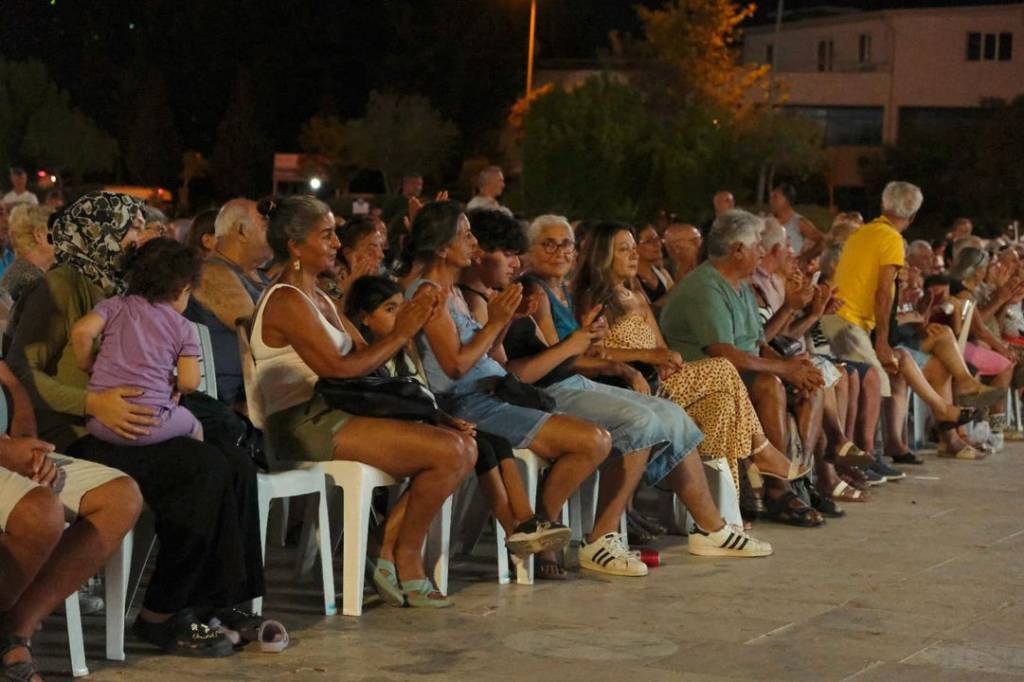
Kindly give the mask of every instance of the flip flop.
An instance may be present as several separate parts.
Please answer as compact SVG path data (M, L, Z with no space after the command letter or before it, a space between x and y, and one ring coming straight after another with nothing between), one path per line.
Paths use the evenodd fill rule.
M829 496L833 500L841 502L862 503L867 502L869 498L866 492L854 488L845 481L841 480L832 491Z
M285 628L280 622L273 620L265 620L261 625L258 632L258 637L261 651L265 653L279 653L289 646L290 640L289 636Z
M964 460L980 460L985 458L988 454L969 445L954 453L945 449L939 449L937 452L938 456L944 458L950 458Z

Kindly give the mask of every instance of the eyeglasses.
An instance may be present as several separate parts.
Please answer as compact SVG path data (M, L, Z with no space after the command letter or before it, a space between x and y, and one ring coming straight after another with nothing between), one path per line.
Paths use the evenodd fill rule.
M546 239L540 242L540 247L546 254L553 255L558 252L567 253L572 253L575 249L575 243L571 240L566 240L559 242L552 239Z

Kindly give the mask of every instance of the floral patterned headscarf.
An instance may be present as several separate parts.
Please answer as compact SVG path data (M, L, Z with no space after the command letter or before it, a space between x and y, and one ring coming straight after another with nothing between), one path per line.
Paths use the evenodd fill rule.
M128 195L108 192L93 192L83 196L63 210L55 219L52 228L52 235L57 263L70 266L103 290L107 296L123 293L125 287L119 268L123 253L121 242L129 231L136 213L143 208L144 202Z

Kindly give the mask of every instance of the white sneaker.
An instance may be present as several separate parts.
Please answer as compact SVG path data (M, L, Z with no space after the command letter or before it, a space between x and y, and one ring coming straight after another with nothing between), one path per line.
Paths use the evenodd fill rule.
M770 544L756 539L746 533L740 526L733 524L727 524L719 530L714 532L705 531L695 526L693 531L688 536L688 549L691 554L702 556L735 557L756 557L772 555L773 550Z
M581 568L608 574L621 576L640 577L648 575L648 567L639 559L638 555L629 551L623 543L621 535L615 532L610 532L590 543L584 543L579 549L579 559Z

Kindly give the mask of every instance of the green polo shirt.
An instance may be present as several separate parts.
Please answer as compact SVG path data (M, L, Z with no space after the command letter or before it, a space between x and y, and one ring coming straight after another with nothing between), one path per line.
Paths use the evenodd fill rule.
M763 336L763 329L758 313L756 300L749 284L743 283L738 292L708 261L687 274L671 291L660 315L660 325L668 346L688 361L695 361L708 357L705 349L712 344L729 344L744 352L757 356Z

